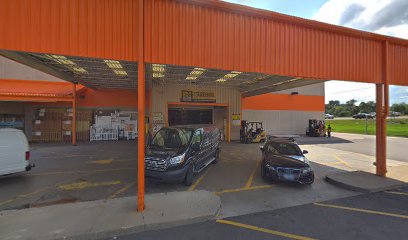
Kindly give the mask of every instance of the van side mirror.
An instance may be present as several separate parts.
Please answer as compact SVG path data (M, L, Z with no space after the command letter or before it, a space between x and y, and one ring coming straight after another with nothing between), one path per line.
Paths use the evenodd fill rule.
M264 146L260 146L259 148L261 149L259 150L263 152L264 150Z
M193 151L200 151L201 150L201 146L199 142L197 142L193 144L191 148L192 148Z
M303 154L307 154L309 152L307 150L303 150L302 152Z

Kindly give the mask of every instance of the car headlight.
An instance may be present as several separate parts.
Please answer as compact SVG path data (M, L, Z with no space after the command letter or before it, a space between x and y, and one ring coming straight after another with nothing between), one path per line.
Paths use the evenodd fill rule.
M185 154L184 154L171 158L169 162L170 162L170 165L178 165L182 163L183 163L185 156Z
M302 173L304 174L308 173L312 171L311 167L307 167L302 169Z

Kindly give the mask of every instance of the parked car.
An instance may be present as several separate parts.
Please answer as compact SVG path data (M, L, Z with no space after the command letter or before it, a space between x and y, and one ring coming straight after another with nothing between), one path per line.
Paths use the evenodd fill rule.
M370 112L369 114L371 118L376 118L376 112Z
M20 130L8 128L0 129L0 175L5 175L27 171L31 170L33 166L30 162L30 154L29 145L26 137L24 133Z
M371 115L366 113L360 113L353 115L352 118L357 119L366 119L366 118L370 119L375 118Z
M400 112L396 112L392 111L389 113L389 116L394 117L399 117L401 115Z
M312 184L314 181L314 172L306 157L304 155L309 152L305 150L301 151L297 143L290 139L271 138L265 145L260 147L262 153L261 174L262 178L276 182L282 181L297 182L303 184Z
M325 119L334 119L334 115L329 114L325 114Z
M146 151L145 162L146 177L166 181L184 181L185 185L190 186L193 181L194 175L202 171L207 166L212 163L216 163L219 157L220 145L220 130L212 126L199 127L193 126L176 126L163 128L157 132L148 146Z

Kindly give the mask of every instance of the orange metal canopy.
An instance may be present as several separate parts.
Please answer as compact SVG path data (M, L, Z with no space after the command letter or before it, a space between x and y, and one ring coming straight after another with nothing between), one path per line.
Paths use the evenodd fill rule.
M71 83L59 82L34 81L30 80L19 80L1 79L0 96L0 101L19 101L42 102L51 102L68 101L72 101L73 88ZM82 86L77 86L77 92L86 89Z
M408 41L350 29L298 18L263 10L212 0L145 0L144 12L145 17L144 46L146 62L242 71L243 72L260 72L268 74L327 80L342 80L377 83L383 82L384 44L388 41L389 75L391 84L408 85L408 70L405 66L408 61ZM2 25L0 32L0 49L9 50L49 53L123 60L138 61L138 27L139 17L138 0L62 0L58 1L42 0L2 0L0 4L0 21Z

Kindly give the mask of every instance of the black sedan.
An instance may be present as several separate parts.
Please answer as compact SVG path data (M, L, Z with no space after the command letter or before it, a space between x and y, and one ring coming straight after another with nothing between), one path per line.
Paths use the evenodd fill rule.
M308 152L305 150L302 152L299 147L294 141L287 139L271 139L263 146L261 146L262 155L261 174L262 178L276 182L282 181L297 182L301 184L312 184L314 181L314 172L307 159L304 155Z

